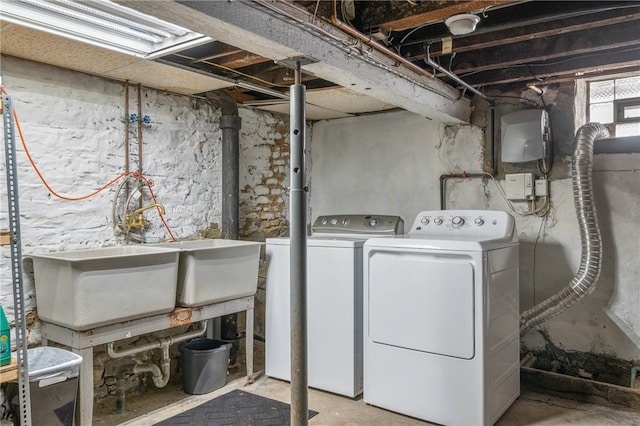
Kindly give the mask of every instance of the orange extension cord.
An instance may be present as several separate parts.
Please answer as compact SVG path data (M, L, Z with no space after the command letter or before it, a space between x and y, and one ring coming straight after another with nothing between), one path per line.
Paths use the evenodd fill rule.
M37 166L30 153L26 145L25 139L23 135L18 117L14 108L13 113L16 125L21 141L23 147L29 161L35 171L43 184L50 192L52 194L58 198L69 201L77 201L87 199L98 194L112 185L122 178L128 175L133 175L133 178L142 179L148 188L154 203L158 204L156 197L152 189L153 181L138 172L127 171L122 173L92 193L78 197L70 197L59 194L50 186ZM170 236L172 241L176 241L176 240L165 219L159 207L155 206L161 220ZM7 91L0 85L0 89L5 95L9 95Z

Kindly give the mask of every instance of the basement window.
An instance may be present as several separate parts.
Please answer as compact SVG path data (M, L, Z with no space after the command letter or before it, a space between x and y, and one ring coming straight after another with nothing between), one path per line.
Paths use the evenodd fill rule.
M166 55L178 50L194 47L212 40L211 38L176 25L142 13L109 0L78 1L68 0L3 0L0 12L0 20L20 25L89 44L146 59L151 59Z
M606 124L613 136L619 137L640 135L640 76L626 77L588 82L588 121Z

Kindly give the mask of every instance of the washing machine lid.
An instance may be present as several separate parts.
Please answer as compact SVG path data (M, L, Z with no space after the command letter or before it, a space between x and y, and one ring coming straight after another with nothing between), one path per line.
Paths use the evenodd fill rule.
M362 236L358 237L356 236L343 235L339 236L307 236L307 247L324 247L347 248L362 248L367 238ZM290 246L290 238L286 237L280 238L270 238L266 239L266 244L272 246Z
M384 249L435 250L460 251L484 251L493 250L509 246L518 245L518 242L506 241L499 239L492 240L479 238L474 238L455 236L449 236L446 238L435 238L431 239L413 235L406 235L392 238L371 238L365 243L364 247Z
M416 217L408 233L404 238L396 237L384 243L372 242L370 244L386 246L419 248L447 250L466 250L479 251L492 249L507 245L518 244L514 218L506 212L502 211L478 210L435 210L420 212Z

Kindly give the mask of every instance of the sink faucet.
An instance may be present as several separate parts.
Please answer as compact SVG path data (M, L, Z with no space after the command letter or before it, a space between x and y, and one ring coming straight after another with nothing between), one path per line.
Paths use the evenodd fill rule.
M125 219L125 223L128 230L138 227L145 228L146 222L142 213L146 210L156 207L160 210L160 213L163 217L165 214L165 209L163 205L158 203L154 203L138 209L134 211L130 214L127 213Z
M132 215L134 217L142 213L143 211L156 207L160 209L161 215L165 215L165 209L163 205L158 203L154 203L138 209L133 212Z

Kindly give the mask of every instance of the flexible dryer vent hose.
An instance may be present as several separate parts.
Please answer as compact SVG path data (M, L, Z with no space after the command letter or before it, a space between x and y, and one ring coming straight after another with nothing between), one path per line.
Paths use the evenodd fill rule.
M607 129L600 123L590 123L581 127L576 133L574 151L572 159L572 176L574 199L580 232L582 252L579 270L567 286L558 293L522 313L520 321L520 334L523 335L532 328L563 312L593 290L600 274L602 253L601 237L597 219L595 204L593 200L592 175L593 149L595 140L605 138L609 136Z

